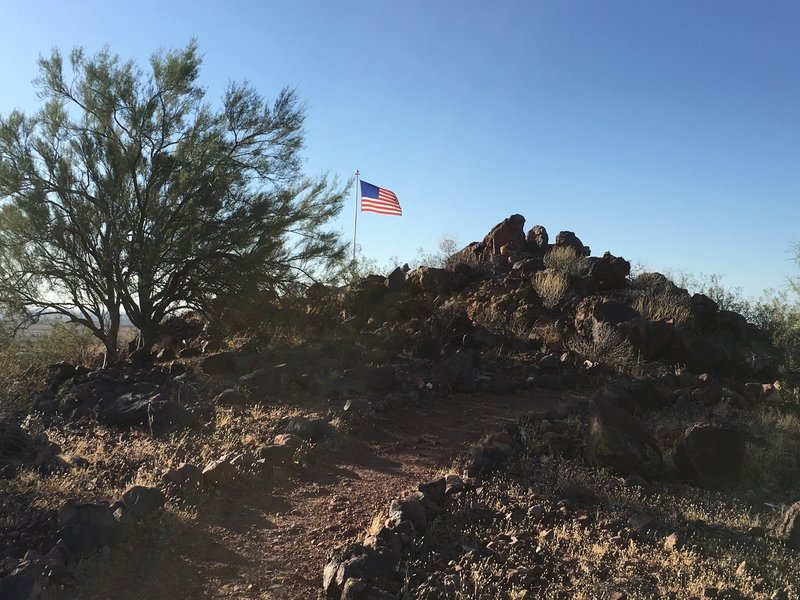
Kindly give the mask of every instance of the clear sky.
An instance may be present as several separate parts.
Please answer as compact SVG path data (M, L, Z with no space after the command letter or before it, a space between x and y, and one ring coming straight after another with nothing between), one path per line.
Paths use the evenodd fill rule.
M527 217L526 229L539 223L552 234L571 229L598 255L607 250L655 270L672 269L721 274L725 283L755 295L799 273L790 252L800 233L800 1L683 0L659 3L634 0L403 1L302 0L230 2L146 0L133 3L0 0L0 113L37 107L32 85L38 55L79 45L92 52L109 43L116 53L145 62L155 48L181 46L195 36L205 57L201 79L215 99L230 80L249 80L268 98L285 85L294 86L307 105L306 171L349 178L357 167L365 180L396 192L406 214L400 218L361 213L358 238L365 254L383 262L393 255L411 262L420 246L432 251L440 234L454 232L462 244L481 239L494 224L516 212ZM351 239L355 201L352 193L338 227Z

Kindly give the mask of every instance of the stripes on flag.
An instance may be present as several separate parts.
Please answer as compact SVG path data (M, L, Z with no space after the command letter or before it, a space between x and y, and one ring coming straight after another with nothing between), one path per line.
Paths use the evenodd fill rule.
M387 189L381 188L367 182L361 181L361 212L372 212L387 215L402 216L402 211L399 202L395 194Z

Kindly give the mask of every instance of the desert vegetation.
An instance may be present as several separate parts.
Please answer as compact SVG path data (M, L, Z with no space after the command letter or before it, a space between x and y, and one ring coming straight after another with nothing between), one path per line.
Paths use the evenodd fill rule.
M282 90L271 103L247 85L232 84L217 107L208 104L198 78L201 60L193 42L183 49L154 55L147 71L110 53L55 52L40 61L41 110L32 116L16 112L0 119L0 297L4 318L0 356L0 595L4 598L208 597L445 598L798 598L800 535L800 375L800 310L790 291L750 301L708 279L695 285L652 272L631 276L630 262L609 252L595 257L574 232L561 231L552 242L541 224L525 232L525 217L511 214L480 240L457 250L455 234L443 236L429 264L374 273L346 261L342 241L328 226L341 209L344 187L301 172L303 110L293 90ZM487 413L498 401L515 415L500 429L467 441L453 432L461 408ZM371 487L374 478L390 486L422 447L435 447L439 470L408 493ZM439 447L445 432L459 447Z

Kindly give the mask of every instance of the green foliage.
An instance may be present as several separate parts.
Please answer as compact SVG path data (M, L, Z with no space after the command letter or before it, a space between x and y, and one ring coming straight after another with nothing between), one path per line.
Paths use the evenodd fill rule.
M209 104L198 81L201 59L194 41L182 49L154 54L147 71L105 50L90 58L79 48L70 54L68 67L58 50L39 61L40 77L35 81L44 106L31 117L16 111L0 119L0 229L0 297L9 297L32 311L58 313L86 326L114 353L123 309L148 344L159 322L170 313L187 307L207 311L216 298L257 290L276 297L305 282L327 277L343 260L346 252L337 235L324 229L341 210L345 190L323 177L311 179L301 173L304 111L294 91L284 88L270 104L247 84L231 83L216 110Z

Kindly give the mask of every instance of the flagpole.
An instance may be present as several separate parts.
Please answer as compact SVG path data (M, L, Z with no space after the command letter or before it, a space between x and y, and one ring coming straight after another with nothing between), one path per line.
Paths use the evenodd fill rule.
M358 212L359 204L358 199L360 183L360 173L358 169L355 172L356 179L355 192L355 211L354 228L353 251L353 259L354 265L356 260L356 240L357 234Z

